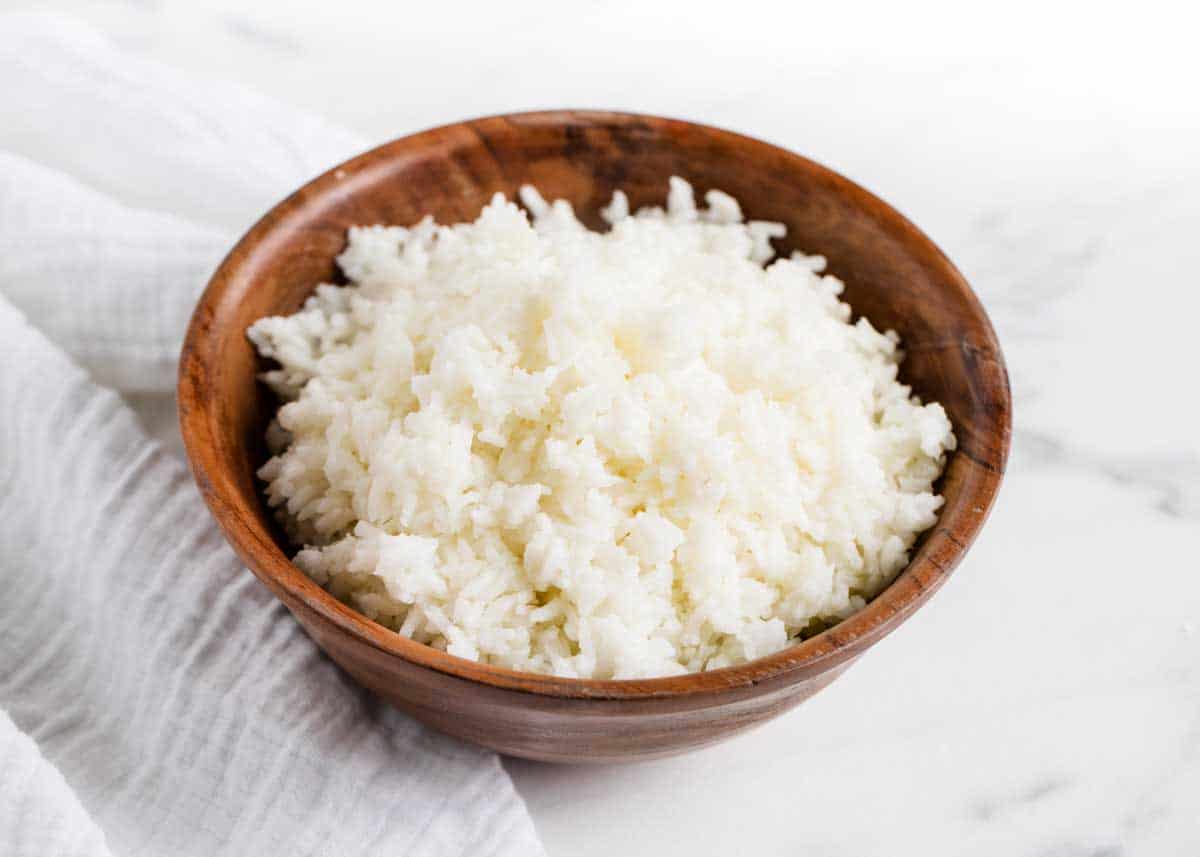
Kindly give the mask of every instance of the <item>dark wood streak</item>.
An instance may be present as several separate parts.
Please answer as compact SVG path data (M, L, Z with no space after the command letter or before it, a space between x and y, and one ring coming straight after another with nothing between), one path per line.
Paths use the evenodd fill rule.
M954 544L957 547L963 550L966 550L968 546L952 531L943 526L937 529L937 532Z
M1004 471L1002 466L997 466L987 459L967 448L963 448L958 451L959 454L968 458L978 466L998 476L1003 475Z
M998 354L991 351L989 346L961 340L938 340L932 341L909 343L902 343L902 350L908 352L947 350L960 349L970 352L986 359L994 361L998 360Z
M930 554L927 558L928 562L935 566L938 570L948 574L953 569L934 554ZM914 586L919 589L925 586L923 582L918 581L914 582Z
M501 176L507 179L507 174L504 163L499 151L493 147L491 139L472 123L465 124L471 131L487 153L496 167Z
M254 574L281 600L328 655L367 688L439 729L511 754L558 761L606 761L664 755L712 743L781 713L826 686L863 652L899 625L943 583L977 535L996 496L1009 446L1011 400L999 344L981 307L962 276L930 240L889 206L856 185L805 158L738 134L676 120L596 111L551 111L480 119L415 134L359 156L305 185L265 215L229 253L202 296L184 344L179 375L180 424L198 486L228 540ZM961 442L939 484L945 498L938 529L917 542L909 565L885 591L857 615L779 653L733 668L680 677L624 681L573 680L515 672L459 659L400 637L338 602L299 571L261 496L254 474L266 455L262 435L275 403L254 376L263 366L243 334L254 319L295 310L318 282L336 277L333 259L344 245L346 228L359 223L411 224L429 212L445 223L474 217L496 190L513 196L521 183L532 182L549 198L566 197L590 226L600 224L597 210L620 185L633 205L662 204L672 173L690 179L700 192L717 187L739 198L748 217L783 221L790 233L779 249L822 253L847 284L846 299L878 327L898 330L910 354L900 372L919 394L946 407Z

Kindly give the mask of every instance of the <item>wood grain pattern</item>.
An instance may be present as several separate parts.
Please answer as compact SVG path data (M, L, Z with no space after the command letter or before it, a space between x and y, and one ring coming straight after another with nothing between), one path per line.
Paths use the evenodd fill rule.
M197 483L227 538L250 569L279 597L328 655L367 688L436 728L514 755L556 761L605 761L665 755L708 744L760 723L814 694L923 604L957 565L983 525L1001 481L1009 446L1011 407L1007 375L998 342L980 304L959 272L927 237L881 200L822 166L771 145L722 130L664 118L591 111L553 111L486 118L438 128L389 143L337 167L303 187L264 216L228 254L200 300L183 347L178 392L182 432ZM338 602L299 571L261 496L253 471L265 460L264 429L276 403L254 375L263 368L244 332L259 317L295 311L319 281L337 280L334 262L350 225L381 223L409 225L430 212L443 224L473 219L497 190L513 197L520 183L533 182L547 198L566 197L589 226L600 227L599 210L617 187L626 191L633 206L664 203L667 177L675 173L694 183L698 196L715 187L738 197L749 218L783 221L789 229L784 251L793 246L827 256L830 270L847 282L845 298L878 327L898 330L908 354L900 374L921 396L944 404L960 441L940 485L946 500L937 525L920 540L910 564L889 588L858 614L821 634L768 657L741 666L681 677L624 681L572 680L522 673L463 660L400 637Z

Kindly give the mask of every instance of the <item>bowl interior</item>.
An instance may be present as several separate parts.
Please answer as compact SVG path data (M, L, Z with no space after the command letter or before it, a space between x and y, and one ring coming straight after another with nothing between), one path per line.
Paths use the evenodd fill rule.
M314 180L267 214L230 253L205 293L189 331L180 368L181 422L194 472L209 504L244 561L292 608L299 599L328 619L390 651L466 677L546 693L617 695L678 692L753 681L782 670L816 671L831 657L851 657L895 626L939 585L977 533L994 498L1007 456L1010 410L1007 379L997 341L983 311L962 277L930 241L886 204L831 171L794 154L736 134L685 122L624 114L561 111L481 119L428 131L375 149ZM264 504L254 473L266 458L263 433L277 402L254 376L264 367L244 335L249 324L262 316L294 312L318 283L340 280L333 259L345 245L347 227L363 224L411 224L430 213L442 224L474 219L496 191L513 198L520 184L534 183L547 199L567 198L585 223L599 228L598 212L616 188L627 192L632 206L664 203L668 176L679 175L693 183L699 197L713 187L737 197L748 217L786 223L789 236L775 245L783 254L798 249L826 256L829 271L846 281L845 299L879 328L899 331L907 355L900 375L922 399L941 401L953 422L959 444L940 483L945 502L938 524L918 542L908 569L861 613L804 643L754 663L678 681L598 682L555 680L472 664L400 638L344 607L309 581L286 559L292 552Z

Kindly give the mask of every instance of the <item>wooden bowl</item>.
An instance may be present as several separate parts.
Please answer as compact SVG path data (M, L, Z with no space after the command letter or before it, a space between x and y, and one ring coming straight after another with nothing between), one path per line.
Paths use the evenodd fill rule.
M219 525L243 561L289 609L323 650L362 685L437 729L515 756L558 761L606 761L668 755L716 742L780 714L827 685L864 651L898 626L942 584L977 535L996 496L1010 444L1010 393L1000 347L983 309L962 276L931 241L891 207L841 176L805 158L748 137L683 121L608 112L554 111L485 118L426 131L376 148L320 176L271 210L243 237L216 271L196 310L182 351L178 394L182 432L196 481ZM276 402L254 376L263 368L244 332L262 316L294 312L319 281L338 280L334 262L351 224L411 224L430 212L443 224L472 220L497 190L513 198L521 183L534 183L547 198L567 198L588 225L601 226L597 213L617 187L626 191L633 206L664 203L667 178L675 173L694 183L698 194L715 187L735 195L749 217L786 223L788 244L827 257L830 271L846 281L846 300L881 329L897 329L907 353L901 376L922 398L944 404L959 440L940 485L946 501L937 524L919 541L907 570L861 612L817 636L745 665L698 674L648 680L575 680L523 673L463 660L402 637L340 603L298 570L261 494L255 471L265 461L264 430Z

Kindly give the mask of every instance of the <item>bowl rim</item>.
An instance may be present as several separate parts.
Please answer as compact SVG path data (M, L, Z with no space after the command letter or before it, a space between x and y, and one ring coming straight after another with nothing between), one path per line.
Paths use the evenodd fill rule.
M718 693L782 678L790 684L809 679L847 663L896 628L941 586L978 535L994 503L1004 473L1011 437L1011 394L1001 348L986 313L964 277L935 243L896 209L847 178L813 160L762 140L706 124L645 114L605 110L557 109L498 114L446 124L388 141L328 169L276 204L241 237L214 272L193 313L181 352L177 390L180 428L193 476L225 536L248 567L294 613L315 614L316 620L386 655L451 676L499 689L569 699L655 700ZM395 633L337 600L300 571L274 542L249 524L250 511L240 507L232 476L210 465L204 450L214 448L210 366L216 354L214 325L223 304L233 302L241 268L282 223L312 201L339 188L345 176L368 171L381 162L410 157L453 134L479 135L478 126L499 121L523 125L587 125L636 122L663 128L692 129L775 157L798 162L869 211L882 226L907 245L918 244L977 322L981 341L946 343L935 347L971 349L975 357L993 361L1002 381L988 405L999 416L989 461L970 455L967 464L980 470L969 494L969 516L947 523L940 516L925 538L938 541L937 549L922 550L865 608L816 635L760 659L711 671L647 679L578 679L518 671L460 658Z

